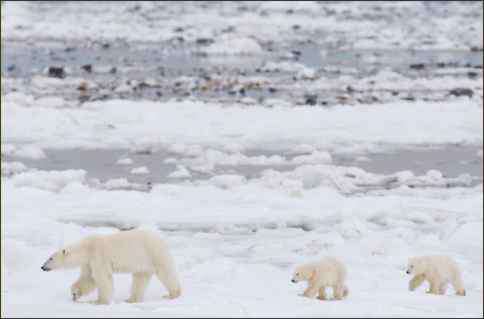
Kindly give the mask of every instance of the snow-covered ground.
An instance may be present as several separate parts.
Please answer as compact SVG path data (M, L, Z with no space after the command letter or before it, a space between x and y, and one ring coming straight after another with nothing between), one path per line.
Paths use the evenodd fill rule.
M62 94L69 87L76 91L88 79L70 75L63 79L48 77L43 71L27 79L2 73L1 144L2 165L1 184L1 279L2 317L172 317L176 316L285 317L315 316L320 317L474 317L483 315L483 176L464 174L452 177L435 167L422 174L405 169L383 174L340 165L336 157L343 155L371 162L370 153L417 149L467 146L477 151L466 160L482 164L483 125L482 68L468 77L455 77L451 70L442 77L403 76L385 68L371 76L361 75L355 68L337 78L319 77L320 72L298 63L263 63L268 70L282 69L298 80L287 84L287 91L302 85L317 90L339 90L348 86L360 91L385 90L447 90L462 87L472 90L470 96L446 96L441 100L390 100L373 104L339 104L332 107L301 105L290 99L266 99L264 103L249 97L244 100L200 100L194 95L157 101L129 97L108 98L80 103ZM88 43L95 40L144 42L169 40L183 29L186 42L214 41L204 49L207 55L259 55L271 39L283 45L311 34L327 34L314 40L341 48L377 48L482 49L482 4L362 3L357 4L283 3L173 4L141 2L112 5L71 4L62 6L21 3L2 4L2 40L44 46L47 40ZM137 227L153 229L166 239L175 258L184 294L174 301L160 298L166 293L158 280L152 280L143 303L131 304L123 302L129 296L131 277L116 274L114 302L106 307L72 302L69 290L79 271L41 272L41 264L57 249L91 234L110 233ZM329 255L340 258L348 268L349 297L341 302L302 298L304 285L289 282L296 265ZM461 268L467 296L456 296L450 286L446 296L426 295L424 286L413 292L408 291L409 276L404 273L408 257L427 254L445 254L454 258ZM122 152L108 164L126 172L125 178L93 179L85 169L46 170L30 165L36 161L56 161L55 150L100 150ZM143 178L158 174L152 163L138 161L140 155L166 154L158 164L174 166L163 183L134 183L126 178L131 173ZM264 167L259 174L243 174L244 170L219 171L218 167ZM96 299L96 292L81 301Z
M301 156L291 159L297 168L286 173L268 169L258 178L248 180L240 175L218 175L206 181L154 185L150 192L99 189L87 183L84 171L37 171L18 164L11 165L12 177L2 177L2 294L4 315L67 316L85 315L104 316L224 315L235 316L267 315L366 316L400 315L405 316L474 316L482 313L482 200L482 183L474 187L433 188L450 182L435 171L419 178L406 171L393 176L402 184L391 190L365 190L365 186L396 182L391 176L379 176L356 169L333 166L327 152L317 156ZM277 144L314 153L316 148L337 149L339 145L352 149L390 144L482 143L482 107L464 100L440 105L397 104L370 108L330 110L312 109L249 109L175 102L158 105L152 103L113 101L96 104L81 110L61 110L12 102L2 109L2 152L20 152L21 156L38 156L42 147L131 147L141 140L144 147L166 147L161 137L178 142L167 146L200 164L230 163L231 155L209 149L226 145L238 152L247 147L269 147ZM128 296L130 279L126 276L116 277L115 304L105 307L71 303L68 289L77 272L43 273L39 268L46 257L61 246L93 233L140 226L155 227L166 237L176 258L185 294L177 301L160 300L164 288L153 280L144 304L131 305L121 302ZM407 256L441 252L454 257L462 268L468 296L428 296L422 289L412 293L407 290L408 277L404 273ZM300 298L303 287L289 283L291 272L296 264L332 254L344 260L349 269L350 298L340 302L324 302ZM247 157L234 157L247 164ZM116 128L103 128L109 123Z
M482 264L482 184L472 188L414 190L406 188L347 197L328 185L299 190L294 179L271 183L275 180L238 183L228 189L211 185L157 185L149 192L96 190L81 184L78 173L64 173L67 184L59 190L43 189L42 183L56 178L40 174L31 176L31 183L19 183L20 175L12 179L2 179L2 272L2 310L6 316L174 316L178 315L275 316L477 316L482 313ZM184 295L173 302L160 299L165 289L155 280L150 284L145 303L132 305L122 302L128 297L130 277L123 275L115 276L115 303L109 306L96 306L72 303L68 288L78 275L76 271L42 273L40 267L48 255L63 245L94 233L107 233L135 226L155 228L166 238L175 256L183 285ZM351 290L349 298L341 302L331 301L307 300L299 295L304 287L290 283L291 272L296 265L326 255L339 256L349 268L348 284ZM461 267L467 291L467 297L454 296L451 288L447 296L432 296L425 293L423 288L413 293L407 290L409 277L404 272L408 256L436 253L447 254L455 258Z
M218 38L207 51L218 53L239 54L260 52L257 42L278 41L294 38L303 39L309 34L324 34L314 40L345 48L421 48L458 49L476 47L482 48L482 6L479 2L469 3L419 2L386 3L376 2L348 3L334 2L325 4L308 1L286 3L277 1L266 2L245 2L205 3L176 5L169 2L150 2L124 3L114 6L102 2L95 5L88 3L44 4L8 3L2 14L2 28L6 39L21 40L35 38L45 40L59 39L66 40L102 40L123 39L129 41L140 41L153 42L173 39L182 31L186 41L194 41L201 38Z

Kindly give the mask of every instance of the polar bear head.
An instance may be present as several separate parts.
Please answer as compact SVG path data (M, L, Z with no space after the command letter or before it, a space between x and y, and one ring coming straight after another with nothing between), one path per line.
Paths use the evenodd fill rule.
M297 267L295 270L291 282L296 283L300 281L309 281L314 276L316 271L315 267L314 267L310 265L304 265Z
M86 251L82 245L72 245L67 247L66 247L55 253L50 256L41 268L44 271L48 271L58 269L74 268L80 266L86 262Z
M417 257L411 257L413 258L409 258L406 273L408 274L415 275L419 275L425 272L427 267L427 263L426 263L425 259Z

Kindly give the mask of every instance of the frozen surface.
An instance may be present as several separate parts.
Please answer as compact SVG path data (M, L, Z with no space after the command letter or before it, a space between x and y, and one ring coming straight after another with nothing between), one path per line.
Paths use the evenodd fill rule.
M2 180L2 218L4 222L2 295L4 315L48 316L53 314L65 316L134 316L202 315L273 316L329 315L334 316L385 316L390 315L413 316L478 316L482 311L482 265L482 185L468 189L455 188L447 190L413 190L406 188L353 197L345 196L328 185L294 191L289 184L255 182L246 183L236 176L221 176L205 185L157 185L150 192L97 190L82 185L73 173L64 173L65 187L59 191L34 182L30 187L13 180ZM129 293L129 277L124 275L115 276L116 291L114 305L96 307L91 305L71 303L68 287L77 275L75 271L44 273L39 268L46 256L63 245L93 233L105 233L144 225L159 230L168 242L175 256L185 292L180 299L173 301L162 300L163 288L155 280L151 283L144 303L134 305L123 303ZM437 296L428 295L421 289L412 293L407 291L408 279L404 273L407 256L441 252L457 259L462 270L467 291L466 298L453 295ZM349 269L350 297L342 302L310 300L299 297L304 287L290 283L291 270L299 263L314 259L324 255L335 255L344 260ZM39 174L38 179L56 181L59 177Z
M220 52L219 48L225 48L224 51L237 54L250 47L250 51L258 51L256 41L265 42L275 39L301 39L306 34L316 34L315 40L346 48L444 48L448 49L478 47L482 49L482 3L423 3L418 2L395 4L377 2L352 4L335 2L328 4L306 2L285 4L278 2L259 3L255 2L239 3L228 2L223 4L199 3L191 6L148 2L119 4L115 6L104 3L93 5L81 2L60 4L53 2L47 5L23 3L7 3L2 13L2 27L5 31L5 38L18 40L41 39L66 39L70 40L119 39L130 41L167 41L182 34L186 42L200 39L214 39L213 51ZM223 37L224 32L244 40L232 42ZM245 37L255 37L246 41Z
M175 317L179 316L282 317L475 317L483 315L483 197L482 174L483 117L482 56L482 2L428 3L255 2L201 3L130 2L108 3L2 2L2 74L1 143L2 317ZM137 227L153 229L166 239L176 261L182 284L183 296L173 301L162 299L164 288L153 279L143 303L127 304L131 279L128 275L116 275L114 303L108 306L94 306L83 301L96 299L95 293L74 304L68 291L79 270L44 273L39 266L58 248L92 234L121 231ZM321 301L300 297L305 285L289 282L294 266L328 255L339 257L348 267L349 297L342 301ZM467 295L459 298L450 287L445 297L426 294L424 287L410 293L405 269L408 256L443 253L455 259L461 268Z
M2 108L2 144L8 142L23 145L32 145L39 148L124 148L168 146L174 144L187 144L186 152L194 151L194 147L213 145L230 149L261 148L294 147L300 144L310 144L316 147L341 151L346 149L350 151L370 150L386 144L443 144L447 143L482 144L482 122L483 110L481 102L464 98L446 102L422 103L401 102L388 104L356 107L346 106L330 109L302 107L298 108L280 107L268 108L246 108L240 105L227 106L219 104L194 101L171 101L163 103L120 100L85 103L82 108L59 109L50 107L32 106L26 100L22 103L10 98L10 94L4 97L8 107Z

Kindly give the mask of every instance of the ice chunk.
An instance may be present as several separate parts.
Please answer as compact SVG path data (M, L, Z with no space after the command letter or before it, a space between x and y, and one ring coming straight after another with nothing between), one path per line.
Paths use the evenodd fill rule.
M227 174L225 175L220 175L210 178L209 182L215 186L216 186L223 189L227 189L242 185L246 183L246 178L243 176L233 174Z
M71 183L83 183L86 175L86 171L82 170L67 170L63 171L30 171L21 173L13 176L12 179L15 186L20 187L30 187L37 188L50 191L59 191Z
M168 175L169 178L187 178L191 177L191 173L187 170L185 166L181 165L177 165L177 170L173 172Z
M148 168L146 166L142 166L140 167L134 168L130 171L132 175L133 174L148 174L149 172Z
M23 163L19 162L2 162L1 165L1 172L2 176L9 176L23 172L27 170L27 168Z
M119 159L116 163L116 164L123 165L128 165L133 164L133 160L130 158L123 158Z
M308 155L303 155L297 156L292 159L292 162L298 164L328 164L332 162L332 158L330 154L327 152L318 151L314 151L312 154Z
M229 55L247 55L260 54L263 52L261 47L257 41L251 38L246 37L242 37L220 36L216 41L216 42L207 47L204 51L210 54Z

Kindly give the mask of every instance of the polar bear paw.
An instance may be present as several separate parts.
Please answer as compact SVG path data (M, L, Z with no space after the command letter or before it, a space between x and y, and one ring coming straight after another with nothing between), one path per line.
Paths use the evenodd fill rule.
M71 289L71 293L72 299L74 302L79 300L79 299L82 295L81 289L79 287L75 286L74 285Z

